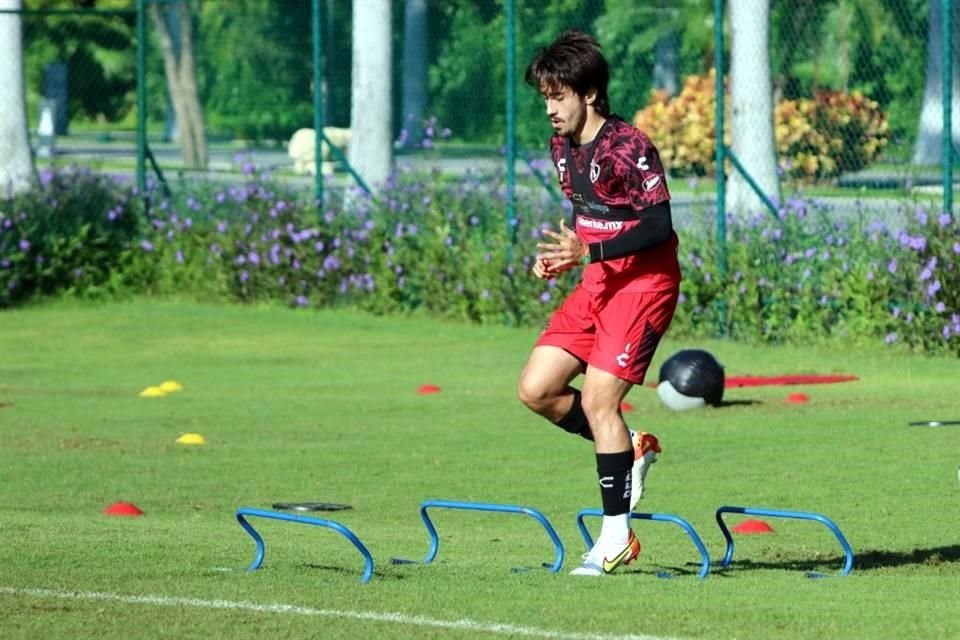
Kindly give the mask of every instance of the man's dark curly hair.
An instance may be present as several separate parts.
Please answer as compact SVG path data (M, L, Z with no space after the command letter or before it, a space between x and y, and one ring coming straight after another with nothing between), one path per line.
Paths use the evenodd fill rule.
M596 90L597 94L594 107L601 116L609 116L610 110L608 94L609 72L608 64L601 52L598 42L591 36L581 32L571 30L563 32L552 44L539 50L526 69L525 78L527 83L542 93L556 89L562 86L568 86L580 96L584 96L591 90Z

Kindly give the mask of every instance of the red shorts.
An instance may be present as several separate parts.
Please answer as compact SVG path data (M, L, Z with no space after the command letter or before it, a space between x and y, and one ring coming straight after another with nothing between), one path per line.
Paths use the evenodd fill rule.
M554 346L562 348L589 365L610 373L621 379L637 384L642 383L660 340L670 325L678 300L679 288L648 292L619 292L613 295L591 293L578 286L553 314L535 346Z

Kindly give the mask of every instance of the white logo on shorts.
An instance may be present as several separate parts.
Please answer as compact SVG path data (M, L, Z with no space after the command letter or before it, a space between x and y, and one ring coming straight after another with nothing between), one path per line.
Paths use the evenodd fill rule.
M616 361L620 367L625 367L628 365L629 351L631 347L631 343L627 343L623 352L616 357Z

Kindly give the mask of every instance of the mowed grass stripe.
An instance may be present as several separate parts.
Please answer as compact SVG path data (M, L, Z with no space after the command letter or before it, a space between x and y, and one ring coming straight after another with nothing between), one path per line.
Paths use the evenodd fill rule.
M579 509L597 505L595 457L589 442L563 434L517 402L515 382L538 329L467 325L418 317L379 317L346 310L313 311L148 301L98 305L58 302L0 313L0 404L0 523L8 543L0 547L0 585L63 592L136 594L248 603L287 603L329 611L399 613L408 618L510 625L573 637L628 637L647 633L687 638L958 638L960 629L954 594L960 571L958 464L960 429L907 427L914 419L958 416L957 360L840 344L774 347L666 336L650 374L679 347L702 347L717 355L730 375L853 374L860 380L843 384L730 388L724 408L672 413L648 386L631 391L629 423L657 434L665 451L653 471L641 511L678 514L695 526L712 556L721 557L725 546L713 513L722 504L820 512L837 522L855 551L855 569L847 579L807 580L803 571L838 572L842 562L836 540L815 522L773 521L774 535L738 537L734 564L699 581L687 563L698 555L678 527L636 522L643 549L640 560L608 579L582 581L566 575L584 549L573 518ZM0 594L0 637L109 640L168 638L384 638L434 640L524 637L518 633L422 626L385 621ZM267 560L262 571L218 571L212 567L247 567L254 547L233 516L239 505L268 509L277 501L333 501L355 507L336 516L370 549L378 569L370 584L359 584L360 559L345 541L307 527L264 521ZM440 554L430 567L388 564L389 556L423 558L429 540L416 510L426 497L535 507L550 519L569 552L562 574L509 571L551 557L548 539L534 521L501 514L437 512ZM117 500L132 501L147 514L137 519L105 516L102 509ZM164 398L139 398L139 390L173 378L185 389ZM202 433L208 444L185 447L174 442L183 432ZM783 402L795 390L810 395L805 405ZM424 396L416 391L422 383L438 384L443 392Z
M121 604L169 607L187 607L275 614L287 614L336 618L410 626L485 633L515 637L542 638L554 640L669 640L665 637L642 634L617 635L574 633L501 623L481 622L468 619L444 620L393 612L357 611L313 608L287 604L264 604L252 602L223 600L208 600L199 598L151 595L136 595L100 592L66 591L37 588L0 587L0 594L21 597L109 602Z

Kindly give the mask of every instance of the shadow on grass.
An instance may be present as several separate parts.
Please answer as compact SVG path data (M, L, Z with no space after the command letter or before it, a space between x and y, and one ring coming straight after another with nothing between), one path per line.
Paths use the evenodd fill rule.
M950 563L960 563L960 544L928 548L919 548L909 551L867 550L855 556L855 570L866 570L913 565L938 566Z
M320 570L326 572L336 573L340 575L357 577L363 572L359 569L351 569L340 566L326 565L320 564L306 563L301 565L309 569ZM405 576L392 573L385 573L375 568L373 573L373 577L379 579L394 579L403 580Z
M762 402L758 400L748 399L741 400L722 400L718 407L719 408L724 408L734 406L748 406L758 404L762 404Z
M632 574L645 575L662 579L683 578L690 578L697 579L701 565L699 563L691 562L682 566L660 565L651 565L629 572ZM712 575L712 569L708 575Z
M952 563L960 563L960 544L928 548L918 548L911 551L868 550L854 554L854 573L875 570L912 566L937 567ZM712 569L711 574L722 574L728 571L753 570L792 570L823 573L838 572L843 568L844 558L840 555L815 559L765 561L735 560L725 569Z

